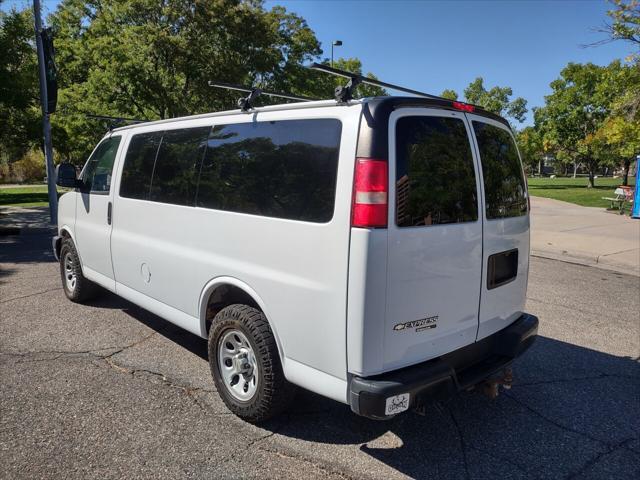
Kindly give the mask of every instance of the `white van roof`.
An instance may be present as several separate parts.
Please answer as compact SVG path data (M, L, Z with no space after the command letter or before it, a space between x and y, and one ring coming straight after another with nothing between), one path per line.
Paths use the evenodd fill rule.
M150 126L190 120L241 114L252 114L262 112L288 110L293 110L309 108L330 107L341 105L334 100L318 100L320 101L297 102L264 106L254 108L248 112L244 112L239 109L207 113L188 116L171 118L159 120L132 124L116 128L111 131L115 132L143 126ZM349 101L348 105L360 104L366 102L369 98L363 98Z

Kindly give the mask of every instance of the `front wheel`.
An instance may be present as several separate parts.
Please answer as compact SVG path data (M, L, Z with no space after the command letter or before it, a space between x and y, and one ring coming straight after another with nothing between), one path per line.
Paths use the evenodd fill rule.
M95 296L97 290L97 286L84 277L80 263L79 257L72 240L69 237L63 240L60 252L60 271L63 289L67 298L74 302L79 303L83 302Z
M282 412L291 401L296 388L285 379L273 333L263 313L255 308L244 305L237 304L226 307L216 315L209 333L208 347L210 368L218 392L227 407L236 415L250 422L260 422L265 421Z

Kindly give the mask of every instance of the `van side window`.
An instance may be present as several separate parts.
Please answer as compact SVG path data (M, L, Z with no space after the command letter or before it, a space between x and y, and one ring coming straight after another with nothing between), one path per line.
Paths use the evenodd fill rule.
M109 193L112 176L113 167L121 137L119 136L112 136L99 144L89 159L83 171L82 178L84 185L84 190L94 193L104 194Z
M527 196L524 177L519 157L512 136L505 130L483 122L474 121L473 126L478 145L484 180L486 219L493 219L525 215L527 211Z
M425 226L478 221L477 187L471 148L464 122L456 118L421 116L400 117L396 125L396 222L399 227Z
M129 144L124 163L119 192L120 197L146 200L149 196L149 193L155 160L161 142L162 132L153 132L133 135Z
M209 137L207 150L200 174L196 205L202 207L272 217L321 223L329 222L333 218L341 128L341 121L333 119L312 119L246 123L214 126Z
M211 127L203 127L165 131L163 135L162 140L155 163L149 196L150 200L155 201L180 205L194 205L197 179L200 166L207 144L207 140Z

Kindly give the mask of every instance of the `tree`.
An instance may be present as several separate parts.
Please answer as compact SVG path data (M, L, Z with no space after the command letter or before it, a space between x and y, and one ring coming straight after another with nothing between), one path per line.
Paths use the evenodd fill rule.
M320 54L319 43L303 19L278 7L266 12L259 1L221 0L195 3L154 0L95 0L88 2L77 0L64 0L50 19L55 29L60 82L60 115L54 119L54 144L64 146L64 156L84 159L96 141L96 133L101 134L94 121L84 118L83 113L91 113L148 119L168 118L224 109L234 108L239 94L209 87L209 79L277 90L304 84L302 64Z
M465 101L472 104L480 106L486 110L502 116L511 118L520 122L524 122L527 111L526 106L527 102L524 98L520 97L511 100L513 93L511 87L502 87L496 86L488 90L484 87L484 82L482 77L477 77L464 91ZM441 94L442 97L452 100L458 100L459 97L457 92L451 89L446 89Z
M441 94L440 96L447 99L456 101L457 99L458 101L458 93L451 89L445 89Z
M266 11L261 0L213 0L205 2L193 2L158 0L64 0L50 19L55 29L60 88L58 114L53 120L54 145L66 159L84 160L102 132L94 121L83 117L87 113L150 119L166 118L236 108L239 93L208 87L208 80L214 80L321 98L332 98L335 85L344 80L307 69L304 64L319 60L322 51L319 42L304 19L278 6ZM361 62L356 59L338 59L336 67L361 72ZM380 95L385 91L367 86L360 86L358 95ZM258 99L259 104L281 102L265 96Z
M612 111L615 101L623 95L627 85L634 82L638 73L634 67L623 65L617 60L605 68L591 64L577 64L571 63L561 71L560 77L551 83L552 93L545 97L546 106L536 111L536 124L544 137L558 152L558 158L571 160L575 164L582 164L587 168L589 175L589 186L594 187L594 177L598 168L615 164L616 156L599 131Z
M523 163L526 169L533 173L536 169L541 174L542 172L543 158L546 152L542 135L535 128L530 126L521 130L516 134L516 138Z
M639 50L634 53L627 59L631 62L640 60L640 0L608 0L614 6L607 13L611 20L604 23L602 27L595 29L598 31L606 34L607 38L585 46L597 46L620 40L629 42Z
M525 116L527 111L525 98L519 97L511 100L513 93L511 87L502 87L496 86L488 90L484 86L484 82L482 77L477 77L464 91L465 99L467 102L478 105L489 111L505 117L509 117L514 119L521 123L525 120Z
M0 11L0 89L0 163L10 163L16 161L41 141L38 104L39 100L37 71L37 59L33 39L33 21L29 11L19 12L14 9L8 12Z

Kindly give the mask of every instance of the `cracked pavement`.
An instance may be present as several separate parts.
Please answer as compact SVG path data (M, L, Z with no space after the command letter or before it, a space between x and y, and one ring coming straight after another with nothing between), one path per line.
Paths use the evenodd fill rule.
M640 478L640 278L589 267L532 257L528 309L541 318L540 338L531 350L514 365L514 386L494 400L469 392L430 409L424 417L409 413L387 422L374 422L353 415L348 407L305 391L299 391L293 409L260 428L233 417L218 398L209 373L205 341L107 292L89 305L75 305L65 299L47 235L0 236L0 478L333 478L337 479L452 478Z

